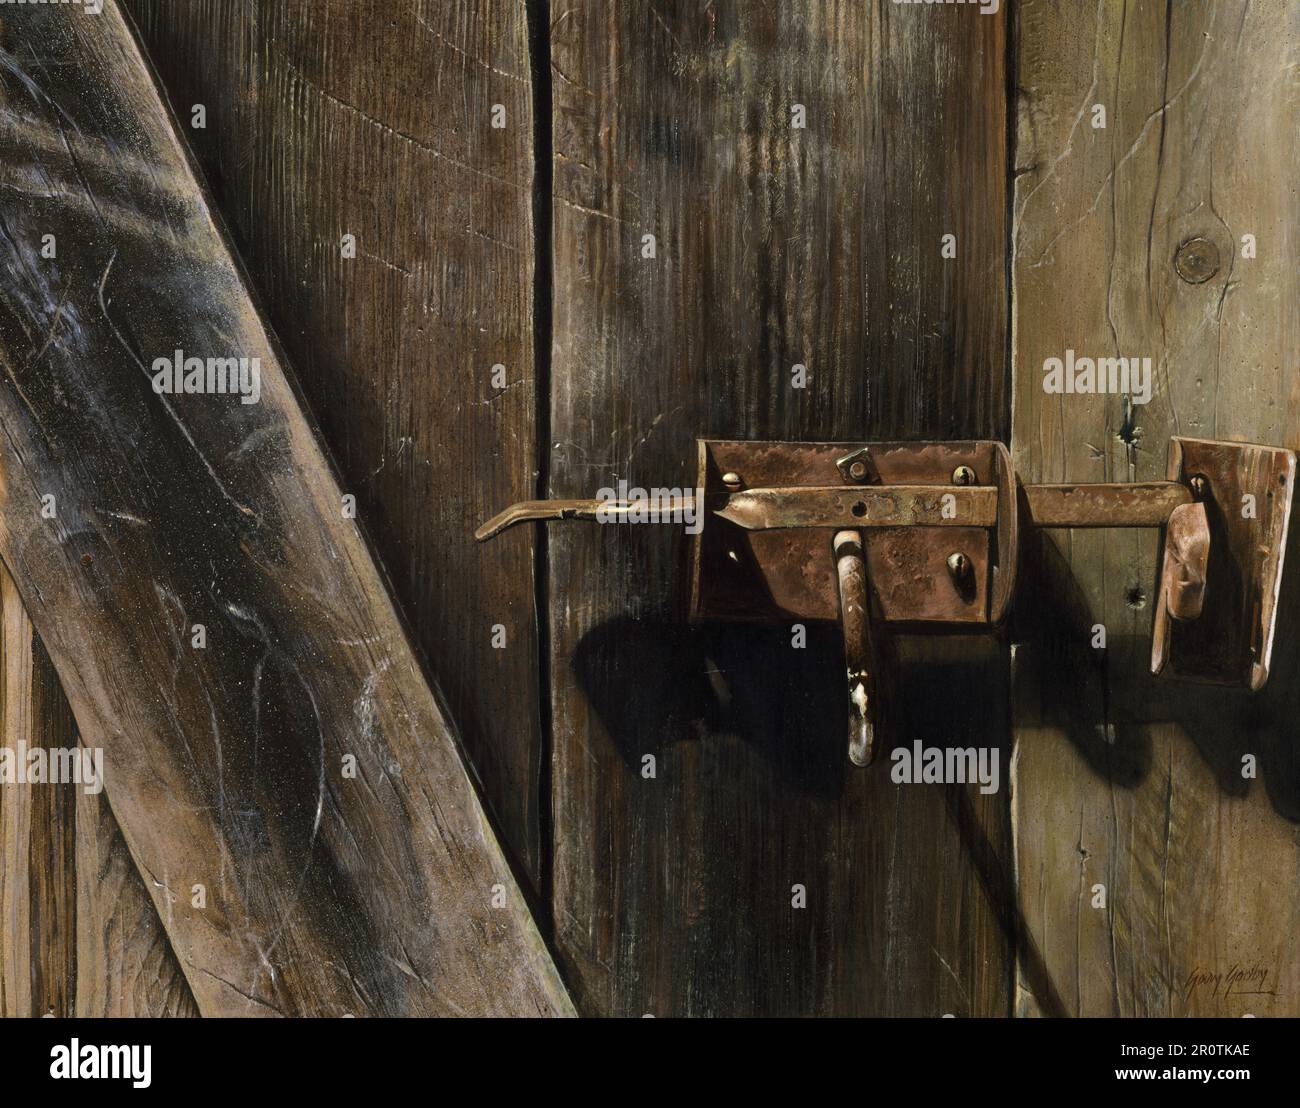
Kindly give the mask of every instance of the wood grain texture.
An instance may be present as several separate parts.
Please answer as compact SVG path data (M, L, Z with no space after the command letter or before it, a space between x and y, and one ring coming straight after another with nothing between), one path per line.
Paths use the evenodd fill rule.
M569 1003L469 780L452 734L302 407L120 12L112 3L95 19L58 6L6 12L1 54L0 185L6 197L0 225L0 426L0 550L61 677L85 741L103 746L112 808L203 1014L563 1014ZM259 359L260 399L252 405L228 394L159 395L150 384L153 359L179 349L193 356ZM57 260L40 256L43 234L56 236ZM192 647L195 624L206 628L206 647ZM206 907L193 907L194 886L205 886Z
M198 1017L198 1007L167 939L166 931L136 869L125 840L104 795L76 791L76 977L75 1014L81 1017Z
M72 786L12 780L0 785L0 1016L72 1015L76 972L75 803ZM78 735L49 660L34 631L9 574L0 566L0 719L3 723L2 745L10 750L12 773L31 749L75 748Z
M526 20L522 2L425 0L272 0L178 4L168 0L128 0L129 8L178 116L187 122L194 103L207 106L207 127L185 131L341 472L345 491L355 494L381 559L460 731L509 853L535 886L540 876L539 777L541 750L532 546L528 539L484 552L472 542L472 529L502 505L534 495L537 480L532 315L532 111ZM340 257L343 234L356 236L356 259ZM507 628L507 648L491 648L494 624ZM507 388L492 387L492 366L504 364ZM505 108L505 128L491 127L492 105Z
M73 784L13 784L0 785L0 829L4 833L3 867L0 871L5 927L0 944L0 1009L5 1015L152 1016L197 1015L197 1009L105 798ZM19 741L45 750L77 748L80 737L53 665L29 619L10 575L0 566L0 611L3 617L3 681L0 691L5 746L17 750Z
M550 496L587 498L621 478L642 486L684 486L694 478L696 436L806 440L999 437L1007 431L1004 25L971 9L845 4L680 2L633 5L553 4L550 29L554 108L554 341ZM789 626L685 626L684 540L679 528L565 526L551 531L556 942L584 1011L620 1014L1006 1014L1009 1008L1010 858L1005 797L906 785L846 765L842 648L830 625L810 627L808 649L792 649ZM1004 746L1008 721L1002 650L980 640L903 646L913 660L887 694L908 713L904 733L931 743ZM941 258L942 234L957 235L957 259ZM791 388L793 364L808 366L808 388ZM644 234L656 235L656 258L642 258ZM806 128L791 128L795 103L806 107ZM642 778L644 756L657 758L656 778ZM791 907L795 884L805 887L807 907Z
M1300 447L1295 254L1298 96L1294 78L1300 9L1281 0L1176 3L1110 0L1058 4L1030 1L1019 5L1016 177L1013 254L1015 415L1012 452L1024 480L1139 480L1163 477L1170 434ZM1300 829L1296 722L1300 717L1300 594L1294 530L1283 587L1272 678L1260 695L1147 678L1158 535L1147 531L1057 532L1042 536L1022 574L1022 607L1033 611L1016 652L1016 767L1013 803L1020 901L1032 941L1067 1013L1092 1016L1293 1015L1300 1013ZM1153 358L1155 395L1128 417L1118 396L1048 396L1042 387L1045 358L1083 355ZM1180 247L1198 235L1212 243L1218 262L1185 280L1175 269ZM1021 978L1017 1012L1045 1011ZM1108 648L1100 654L1089 647L1094 623L1106 625ZM1258 757L1258 780L1241 776L1246 753ZM1105 106L1106 128L1092 127L1093 104ZM1257 257L1243 256L1244 235L1257 241ZM1105 907L1093 907L1098 885L1105 887Z

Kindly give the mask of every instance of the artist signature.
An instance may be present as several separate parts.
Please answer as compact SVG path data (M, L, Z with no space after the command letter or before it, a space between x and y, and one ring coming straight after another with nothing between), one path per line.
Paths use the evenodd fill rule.
M1184 984L1185 999L1191 999L1200 988L1208 989L1211 997L1257 995L1276 996L1276 980L1270 988L1270 970L1262 964L1234 963L1225 971L1195 967Z

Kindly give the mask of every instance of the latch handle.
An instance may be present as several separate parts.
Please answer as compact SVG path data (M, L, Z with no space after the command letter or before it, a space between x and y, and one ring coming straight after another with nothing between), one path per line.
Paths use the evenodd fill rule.
M871 764L877 753L876 728L877 702L875 690L876 661L872 633L867 568L861 533L855 530L841 530L834 535L833 548L837 574L841 624L845 651L849 709L848 742L849 759L856 766L864 767Z

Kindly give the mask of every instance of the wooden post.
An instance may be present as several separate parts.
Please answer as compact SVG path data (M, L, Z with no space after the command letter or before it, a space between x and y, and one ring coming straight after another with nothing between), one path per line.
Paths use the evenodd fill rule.
M1017 146L1013 259L1015 412L1012 455L1024 481L1150 480L1163 478L1171 433L1300 447L1296 386L1295 143L1300 104L1291 73L1300 9L1284 0L1173 4L1091 0L1083 4L1022 6L1017 33ZM1015 654L1016 746L1013 803L1020 902L1030 941L1066 1013L1087 1016L1268 1016L1300 1013L1300 940L1297 935L1300 794L1296 769L1298 564L1292 529L1270 684L1261 695L1173 683L1148 677L1158 531L1043 532L1033 537L1036 564L1022 566L1021 609L1033 614ZM1150 400L1128 406L1120 395L1052 395L1044 391L1044 362L1077 357L1150 359ZM1017 1013L1052 1011L1021 965Z

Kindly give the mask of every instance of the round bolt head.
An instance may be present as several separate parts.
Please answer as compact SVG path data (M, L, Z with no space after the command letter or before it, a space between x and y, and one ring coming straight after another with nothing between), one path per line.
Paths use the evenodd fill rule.
M1217 273L1220 265L1220 256L1218 248L1211 240L1198 236L1190 239L1179 246L1174 259L1174 267L1179 277L1187 283L1198 284L1206 282Z
M1197 474L1192 477L1189 483L1194 495L1198 500L1203 498L1208 494L1209 488L1208 480L1202 474Z
M860 461L854 461L849 468L849 473L852 478L856 480L860 480L866 476L867 472L867 468L864 462Z
M970 568L970 564L969 560L965 554L960 552L955 552L948 555L947 564L950 572L955 579L960 579L966 576Z
M722 480L725 487L732 490L739 489L742 483L741 478L736 472L728 472L723 475Z
M976 475L971 467L964 465L959 465L954 471L952 477L953 484L960 486L974 485L976 479Z

